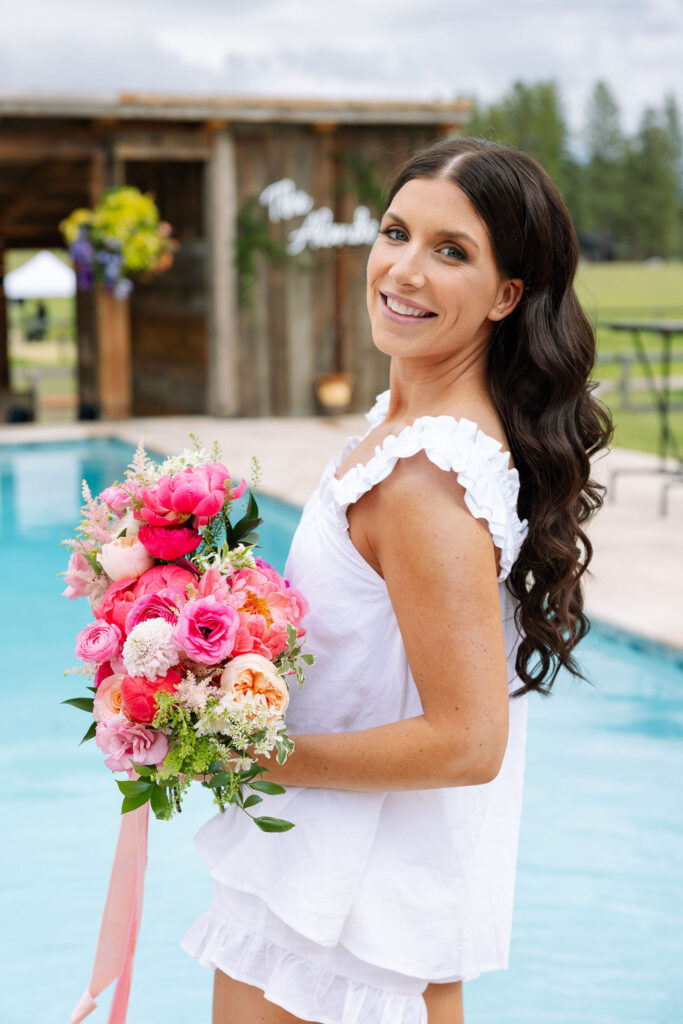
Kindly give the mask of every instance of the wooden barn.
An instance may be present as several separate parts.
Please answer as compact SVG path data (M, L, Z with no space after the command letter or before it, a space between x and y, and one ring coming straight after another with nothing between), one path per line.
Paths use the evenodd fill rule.
M365 308L365 264L380 212L382 190L392 169L412 151L445 133L459 133L469 116L469 103L343 102L121 95L117 101L0 96L0 282L6 249L64 246L57 225L77 206L92 206L107 186L126 183L151 193L180 243L172 269L136 287L124 302L96 290L77 293L78 386L80 414L116 418L132 415L202 413L224 416L309 414L324 404L364 410L386 382L386 361L372 346ZM0 388L8 386L6 309L0 286Z

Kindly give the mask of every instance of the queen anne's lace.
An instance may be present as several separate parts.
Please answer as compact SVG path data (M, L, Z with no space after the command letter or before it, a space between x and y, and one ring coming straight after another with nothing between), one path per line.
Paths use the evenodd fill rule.
M367 464L354 466L339 480L334 475L336 470L361 441L360 437L351 438L338 457L329 464L322 480L321 494L329 496L335 506L340 527L347 531L346 509L365 493L390 474L399 458L411 457L421 450L439 468L456 472L458 481L465 490L465 503L474 517L486 519L495 545L501 551L499 583L506 579L518 555L528 531L528 521L519 519L516 507L519 490L519 477L517 469L509 469L509 452L503 451L501 443L480 430L474 421L442 415L420 417L395 435L387 436ZM389 390L378 396L375 405L366 415L372 430L382 423L388 411Z

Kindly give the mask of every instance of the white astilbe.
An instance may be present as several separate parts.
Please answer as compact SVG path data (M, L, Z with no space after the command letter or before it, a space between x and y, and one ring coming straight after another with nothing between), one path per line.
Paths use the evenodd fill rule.
M179 661L179 652L172 638L173 626L163 618L154 618L138 623L132 630L123 646L122 656L126 670L130 675L143 676L150 680L166 675L169 669Z
M126 476L127 480L133 479L138 486L151 486L156 482L160 475L158 466L147 455L144 446L142 436L133 457L133 461L129 465L126 472Z
M216 569L223 575L227 576L245 567L252 568L256 567L256 560L252 553L252 546L240 544L230 551L225 541L220 549L203 554L194 554L193 560L203 574L210 569Z

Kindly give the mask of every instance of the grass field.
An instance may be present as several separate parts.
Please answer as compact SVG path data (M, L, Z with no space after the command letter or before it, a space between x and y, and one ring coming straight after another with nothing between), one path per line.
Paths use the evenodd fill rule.
M652 319L674 319L683 321L683 262L661 263L653 261L648 263L581 263L576 283L577 293L591 321L597 325L607 320ZM69 368L75 366L75 348L65 341L73 332L73 303L67 299L47 299L46 304L51 325L46 342L24 343L18 341L12 346L11 361L18 383L32 370L39 371L42 366ZM606 390L609 384L618 380L622 368L616 364L602 364L597 367L594 376L606 384L600 398L610 406L616 425L614 444L657 453L658 425L657 413L650 411L626 411L620 407L619 396ZM630 334L598 327L598 355L634 352ZM10 333L18 339L24 322L35 315L36 302L28 299L22 307L10 302ZM54 390L57 404L61 393L73 391L57 378L46 377L40 384L40 394L47 397L45 415L49 416L50 396ZM682 356L672 364L671 371L676 389L683 386L683 334L674 342L674 350ZM642 337L657 373L660 368L657 358L662 343L657 335L647 334ZM34 251L14 251L7 252L7 272L24 262ZM671 420L674 431L683 443L683 410L672 412ZM639 380L643 382L643 369L634 363L631 373L636 387ZM634 390L635 400L650 400L646 391ZM66 260L64 251L54 250L55 254ZM683 405L683 393L679 392L676 398Z

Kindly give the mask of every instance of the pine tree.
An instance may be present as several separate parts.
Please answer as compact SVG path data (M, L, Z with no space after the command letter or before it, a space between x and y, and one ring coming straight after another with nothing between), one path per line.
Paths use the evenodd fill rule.
M624 236L624 198L623 194L625 149L619 118L619 108L606 83L599 81L595 86L589 100L584 134L587 153L585 181L584 226L592 237L595 253L600 259L614 254L616 240Z

